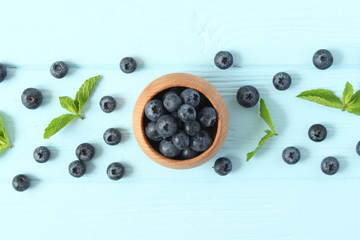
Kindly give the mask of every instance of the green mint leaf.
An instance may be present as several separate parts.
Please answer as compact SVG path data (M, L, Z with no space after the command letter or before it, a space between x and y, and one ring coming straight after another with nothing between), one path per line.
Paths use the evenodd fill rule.
M341 100L332 92L328 90L322 89L317 89L313 90L305 91L298 95L297 97L311 101L323 105L330 107L341 109L343 108L343 104Z
M85 81L78 91L76 95L75 100L74 102L77 107L78 111L77 113L80 115L82 111L82 110L91 94L94 88L100 77L101 76L95 76Z
M11 145L9 141L8 136L3 123L2 117L0 115L0 152L3 151L3 150L11 147Z
M276 135L275 133L269 130L266 130L266 135L263 137L261 139L258 144L258 145L254 151L250 152L247 154L247 158L246 161L249 161L258 151L266 142L268 139Z
M344 89L343 94L343 102L344 106L348 106L347 105L349 102L353 94L354 90L352 85L348 82L347 82Z
M61 97L59 97L59 100L62 107L72 113L77 114L78 114L78 108L75 104L73 100L69 97L65 96Z
M348 105L348 108L347 106L346 111L348 111L350 113L357 114L355 115L360 115L360 106L356 105L358 106L354 105Z
M64 114L52 120L49 124L45 130L44 134L44 138L46 139L50 139L49 138L60 130L73 120L77 118L79 118L79 116L71 114Z
M348 105L358 105L360 108L360 90L356 92L351 96L351 98L349 102Z
M268 110L264 99L260 99L260 115L262 119L263 117L263 119L268 125L273 132L275 132L275 129L272 122L269 111Z

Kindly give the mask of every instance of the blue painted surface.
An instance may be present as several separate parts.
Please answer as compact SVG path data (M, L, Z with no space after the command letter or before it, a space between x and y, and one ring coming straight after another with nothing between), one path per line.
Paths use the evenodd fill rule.
M0 113L4 119L13 148L0 154L0 239L100 239L104 238L145 239L359 239L358 226L360 211L359 177L360 161L354 146L360 140L358 127L359 117L302 100L295 97L301 91L320 87L334 90L340 96L347 80L359 90L360 68L360 17L358 1L227 1L180 1L176 3L168 1L74 1L64 0L60 2L36 1L2 1L1 6L0 62L9 65L9 77L0 84ZM217 176L211 168L216 158L198 168L182 171L167 169L156 164L147 158L136 143L131 126L132 111L136 100L142 89L155 78L170 72L189 72L203 77L212 83L222 94L228 106L230 118L230 130L225 145L217 156L227 156L233 161L234 171L226 177ZM98 74L103 76L84 110L85 120L76 120L49 140L42 139L42 132L51 119L65 112L58 103L58 97L64 95L73 96L84 80ZM244 161L246 153L254 149L266 126L258 116L258 108L244 109L237 104L235 96L238 87L247 84L255 85L266 100L279 136L273 139L248 163ZM74 179L67 173L67 166L75 157L75 147L82 142L89 142L95 145L97 154L89 166L89 173L81 179ZM20 101L21 92L28 87L35 87L44 91L44 104L35 111L25 110ZM319 48L328 48L334 54L334 65L326 71L315 70L311 62L312 54ZM213 67L213 58L218 50L229 50L235 54L235 67L225 71ZM128 169L124 179L118 182L109 181L105 173L107 165L114 161L121 161ZM279 71L287 71L294 78L290 90L279 92L272 85L272 76ZM17 173L26 173L33 178L32 188L23 193L14 192L10 182ZM307 130L313 123L323 123L328 129L328 138L322 143L311 142L307 136ZM341 170L334 176L325 176L320 169L320 161L331 154L340 160ZM302 154L301 162L293 166L286 165L281 158L281 151L289 145L298 146ZM125 140L119 146L106 146L102 139L103 132L110 127L120 128ZM63 79L55 79L49 73L49 66L58 59L71 63L69 75ZM128 75L121 73L118 67L120 59L126 56L135 56L140 66L135 73ZM45 164L37 164L32 157L32 151L39 145L50 146L53 158ZM120 104L114 113L106 114L100 110L98 103L103 95L114 95Z

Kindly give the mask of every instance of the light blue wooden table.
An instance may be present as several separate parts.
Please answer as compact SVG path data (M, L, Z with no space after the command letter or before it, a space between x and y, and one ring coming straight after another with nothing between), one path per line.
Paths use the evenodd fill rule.
M360 139L359 121L360 117L318 105L295 97L301 91L320 87L331 89L340 95L347 80L351 82L357 91L360 87L360 6L358 1L200 1L101 1L14 1L1 1L1 21L0 62L10 66L8 79L0 84L0 113L4 118L13 148L0 154L0 239L178 239L272 239L276 240L301 239L360 239L358 228L360 212L360 158L355 151L355 145ZM167 169L149 160L136 143L132 130L132 112L136 99L144 87L155 78L171 72L187 72L201 76L213 84L223 96L228 106L230 118L230 131L224 146L217 157L226 156L233 161L233 172L226 177L217 176L212 169L215 159L197 168L183 171ZM58 97L64 95L73 96L84 80L99 73L102 77L84 111L85 121L76 120L49 140L42 139L43 130L51 119L65 112L59 105ZM248 84L255 85L267 103L279 136L273 139L248 163L244 162L246 153L255 147L266 126L258 116L258 106L247 110L237 104L235 97L238 87ZM82 142L91 142L96 148L96 156L89 165L89 172L82 179L75 179L68 174L67 165L75 159L74 149ZM32 111L24 108L20 100L21 91L29 87L36 87L43 91L44 103L39 109ZM314 68L311 61L313 53L320 48L328 48L334 54L334 65L325 72ZM220 50L228 50L235 54L235 67L225 71L214 68L213 57ZM293 83L288 91L280 92L272 86L272 76L279 71L287 71L293 78ZM107 165L114 161L120 161L126 166L127 174L121 181L115 182L108 179L105 172ZM337 175L331 176L324 175L319 168L322 158L333 155L339 159L341 168ZM28 174L34 180L31 189L22 193L12 190L11 179L18 173ZM328 138L320 143L313 143L307 136L307 129L314 123L324 124L328 130ZM302 160L292 167L284 163L281 157L282 150L292 144L301 150ZM54 79L49 72L49 67L55 60L62 60L71 64L69 75L63 79ZM109 127L120 128L125 140L117 146L107 146L102 139L102 134ZM32 157L33 150L40 145L50 146L54 157L45 164L37 164ZM119 71L118 62L125 56L135 57L140 65L135 73L127 75ZM114 95L120 106L111 114L102 113L98 104L103 95Z

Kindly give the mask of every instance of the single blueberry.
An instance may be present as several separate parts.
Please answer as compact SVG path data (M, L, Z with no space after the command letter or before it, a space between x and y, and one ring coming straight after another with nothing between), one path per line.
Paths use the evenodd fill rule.
M121 163L118 162L114 162L110 164L107 169L107 173L108 177L112 180L118 180L122 178L125 172L125 168L124 167Z
M194 107L188 104L182 104L178 110L178 115L179 119L180 119L184 122L194 121L195 120L197 115L196 111Z
M278 72L273 78L273 84L276 89L282 91L288 89L290 87L292 80L289 74L285 72Z
M200 94L197 90L189 88L187 88L180 93L180 97L184 104L188 104L194 107L195 109L199 104L201 99Z
M214 62L216 66L220 69L224 70L232 66L233 62L233 57L231 53L227 51L220 51L215 55Z
M48 161L51 155L51 154L50 150L47 147L43 146L39 146L41 147L36 148L33 153L34 160L40 163L44 163Z
M325 49L321 49L317 51L316 51L313 57L313 63L315 67L321 70L324 70L328 68L332 65L333 61L333 57L330 51L329 51Z
M232 163L229 159L225 157L221 157L216 160L213 169L214 167L215 172L221 176L224 176L230 173L232 169Z
M146 127L145 129L145 133L148 138L154 141L159 141L163 140L159 133L157 132L156 127L156 123L154 122L149 122Z
M334 157L333 157L329 156L331 157L326 157L321 163L321 169L323 172L324 173L328 175L334 175L338 171L340 166L339 165L339 161Z
M103 135L103 138L106 144L107 143L109 145L117 145L121 140L121 135L120 131L114 128L110 128L106 130Z
M182 101L180 97L174 92L170 92L164 95L164 97L163 104L166 110L170 112L174 112L174 111L178 110L178 108L182 105Z
M359 156L360 154L360 141L359 141L356 146L356 151Z
M21 174L14 176L12 183L13 188L17 191L22 192L26 190L30 187L31 183L31 180L25 175Z
M131 73L135 71L137 66L137 62L133 58L129 57L127 57L123 58L120 62L120 67L121 71L128 74L129 73Z
M174 158L180 154L181 150L174 146L172 142L173 141L166 140L164 140L160 142L159 149L160 153L164 156L170 158Z
M34 109L38 108L41 104L43 99L42 93L37 89L33 88L29 88L25 90L24 90L21 96L21 100L24 106L29 109Z
M249 108L255 106L259 100L259 93L255 87L249 85L247 86L240 87L237 93L237 100L240 105L244 107Z
M7 69L5 65L1 64L0 65L0 82L1 82L6 78L7 74Z
M79 160L75 160L69 164L68 170L71 176L78 178L84 175L86 171L86 166L83 162Z
M116 107L116 101L113 97L109 96L103 96L105 97L101 98L100 102L100 106L103 112L104 111L105 113L109 113L113 111Z
M210 127L214 125L216 123L217 119L217 114L214 108L210 107L204 107L204 108L200 110L199 115L199 119L202 125L202 126L206 127Z
M327 135L327 131L326 129L323 125L319 124L315 124L311 126L308 131L308 135L311 140L316 142L320 142L324 140L325 139Z
M293 164L297 163L300 159L301 155L299 150L295 147L288 147L284 149L282 153L282 157L285 162L292 165Z
M178 128L177 122L176 119L169 115L162 115L158 120L156 124L156 129L159 134L164 138L170 137L174 135L177 132Z
M93 157L95 154L95 149L92 144L86 143L82 143L76 148L76 152L75 152L78 159L82 161L90 161Z
M208 132L204 130L202 130L190 139L190 147L194 150L200 152L202 152L208 149L211 145L213 140Z
M185 159L190 159L195 157L199 155L199 153L198 152L194 150L189 147L186 147L183 151L182 149L181 156Z
M153 99L148 102L145 107L145 114L148 119L152 121L157 121L161 116L165 114L165 110L161 101L157 99Z
M172 136L172 142L174 146L181 150L182 150L189 146L190 142L189 136L183 131L179 131L179 132Z
M195 120L190 122L185 122L184 125L184 130L188 135L193 136L197 134L201 129L201 125L199 121Z
M58 62L55 62L51 65L50 70L51 75L56 78L61 78L65 77L65 76L68 72L68 68L67 64L61 61L56 61Z

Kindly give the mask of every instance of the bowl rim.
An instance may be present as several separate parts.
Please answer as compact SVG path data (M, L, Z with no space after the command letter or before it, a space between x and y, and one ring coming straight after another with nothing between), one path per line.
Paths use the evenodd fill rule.
M225 141L228 131L229 124L228 121L228 113L226 105L221 95L213 85L204 79L195 75L186 73L170 73L172 74L167 74L155 79L146 86L141 93L135 105L133 117L133 128L136 139L140 147L149 158L157 163L166 167L177 169L186 169L198 166L210 160L220 149ZM173 87L181 87L192 88L203 94L210 102L217 113L218 117L216 134L210 147L205 151L193 158L184 160L179 160L168 158L162 155L153 148L146 136L144 129L144 119L145 115L144 112L146 103L159 93ZM204 93L205 88L210 88L216 96L210 95ZM140 131L136 131L136 125L140 123ZM156 91L152 88L157 85L158 87ZM140 101L146 96L147 101ZM222 109L218 109L219 104ZM225 133L225 137L220 135ZM142 145L142 144L146 144L146 148ZM137 133L141 133L139 137ZM220 137L223 139L220 141Z

